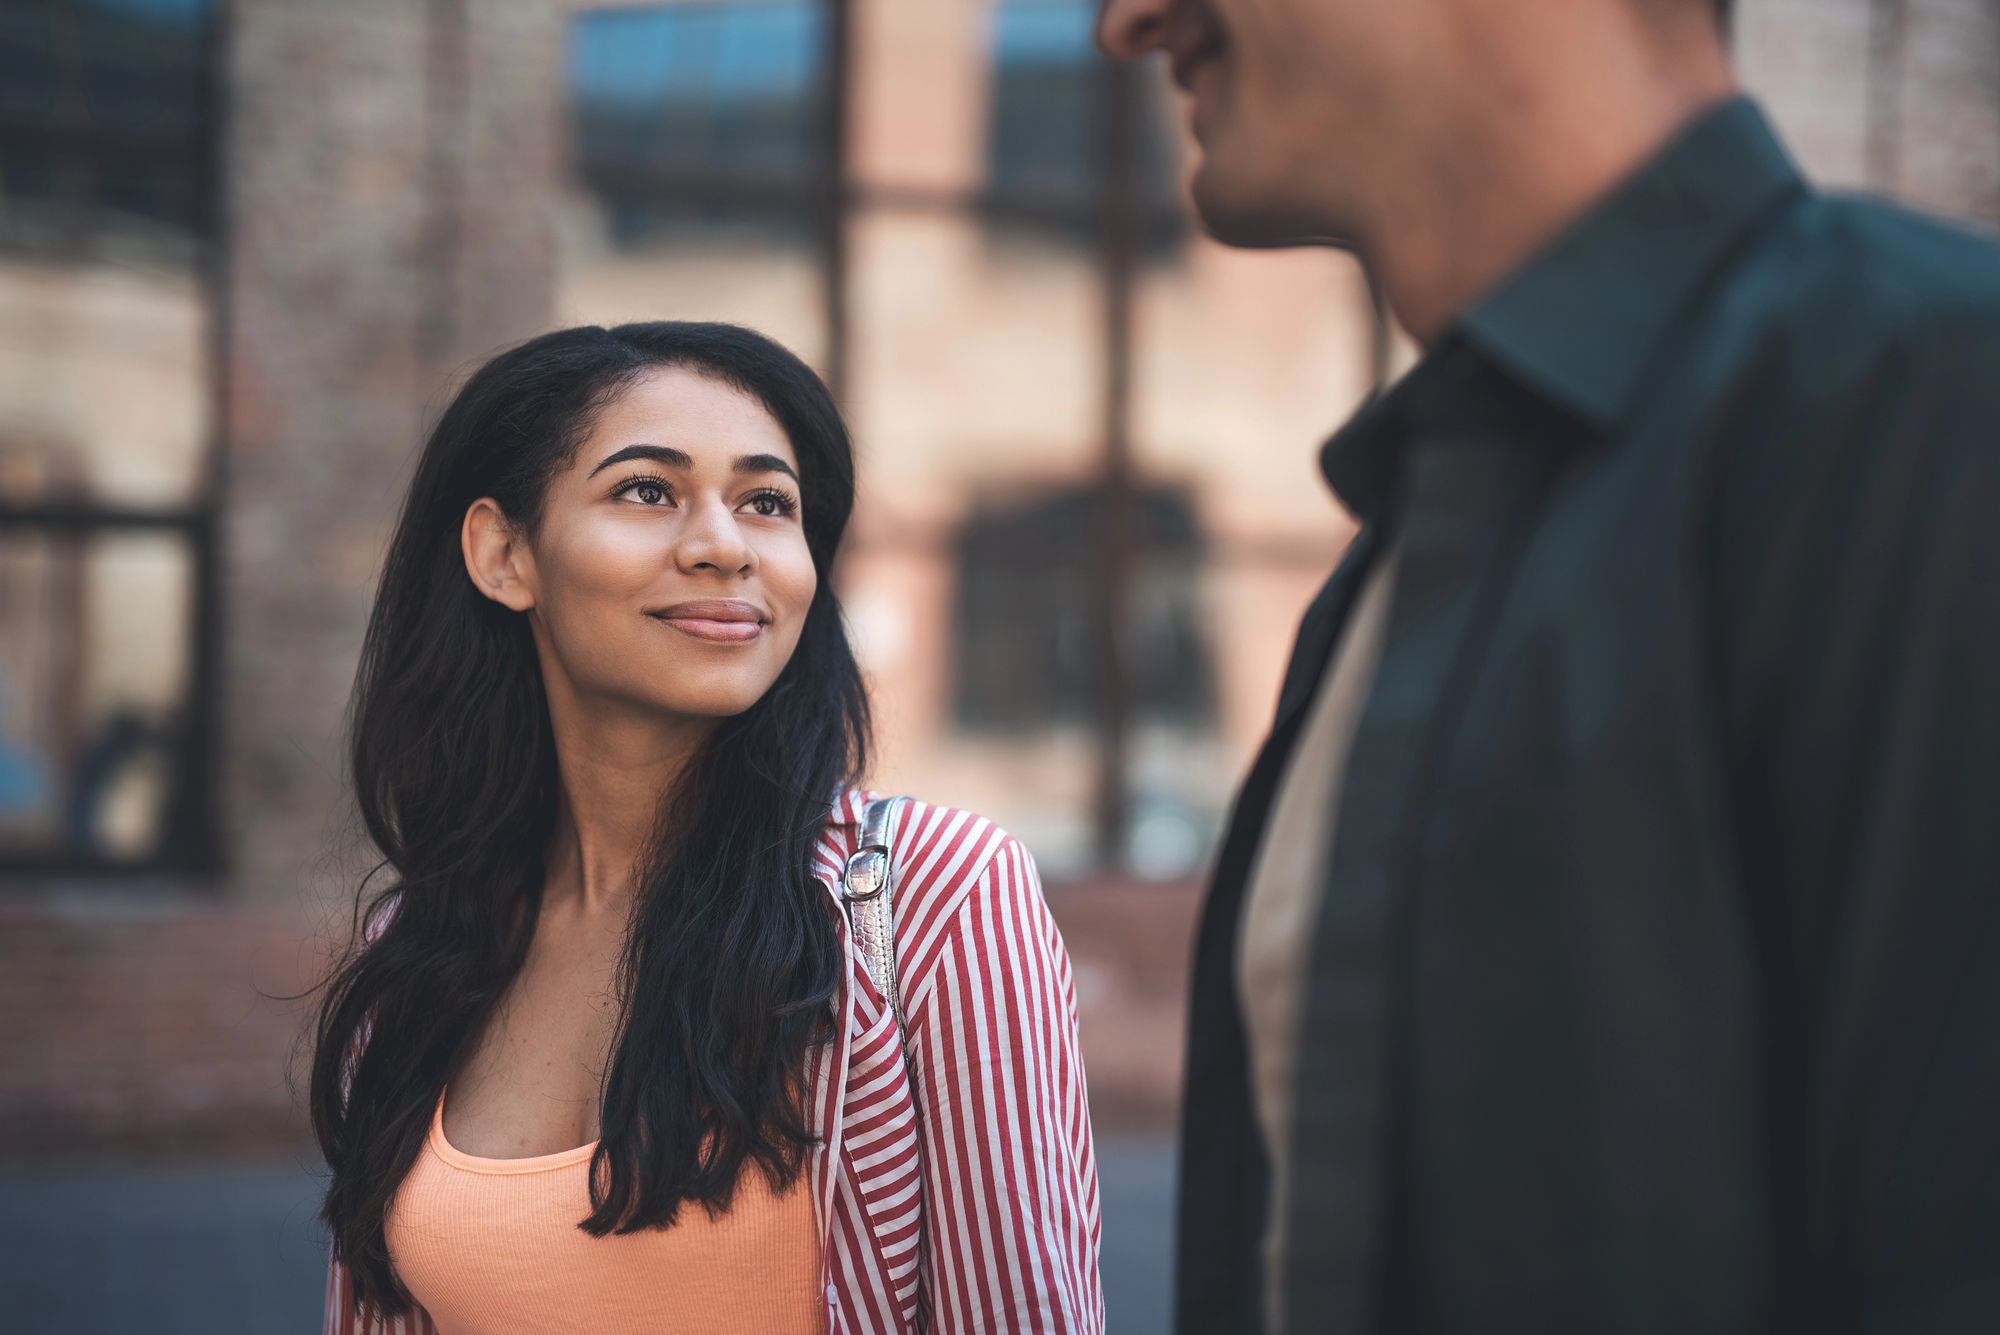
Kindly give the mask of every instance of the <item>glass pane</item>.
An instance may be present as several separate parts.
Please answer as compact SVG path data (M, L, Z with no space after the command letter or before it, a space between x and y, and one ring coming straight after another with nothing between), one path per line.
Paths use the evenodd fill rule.
M150 263L186 264L208 225L205 176L213 5L207 0L16 0L0 8L0 117L11 123L0 157L0 238L12 245L64 255L109 254Z
M176 853L174 803L184 762L193 564L186 538L177 532L127 531L82 538L16 528L0 532L0 857L9 860L77 860L127 864L171 858Z
M11 123L0 150L0 244L15 253L0 263L0 506L60 505L176 509L195 501L208 434L204 296L191 264L205 226L201 164L207 150L210 0L25 0L0 7L0 117Z
M1082 245L1094 244L1098 212L1098 184L1102 168L1101 76L1105 67L1093 44L1097 0L1000 0L992 15L992 81L988 112L987 210L994 217L1065 232ZM1177 204L1178 142L1166 120L1156 114L1141 120L1137 140L1139 179L1145 210L1145 245L1155 251L1177 240L1183 223ZM1149 101L1160 101L1159 90L1148 85Z
M189 274L100 266L0 261L0 505L84 504L154 510L183 508L196 500L209 434L204 298L200 284Z
M606 324L655 319L715 319L742 323L766 332L817 364L823 360L823 307L814 206L820 152L819 75L823 39L821 6L804 0L745 0L741 3L689 3L585 13L573 25L570 67L579 191L573 196L559 309L564 322Z
M1091 38L1095 5L1077 0L1004 0L995 10L993 25L993 84L989 125L989 184L994 194L1018 193L1065 197L1086 205L1096 182L1098 123L1092 74L1096 61Z
M1095 726L1100 708L1093 645L1093 582L1100 522L1099 489L1083 486L1021 504L979 507L957 531L954 641L956 646L955 722L963 731L1006 735L1064 726ZM1169 728L1200 731L1212 722L1215 702L1209 649L1196 622L1195 577L1200 568L1202 539L1186 496L1155 488L1138 498L1139 551L1131 617L1133 712L1139 720Z

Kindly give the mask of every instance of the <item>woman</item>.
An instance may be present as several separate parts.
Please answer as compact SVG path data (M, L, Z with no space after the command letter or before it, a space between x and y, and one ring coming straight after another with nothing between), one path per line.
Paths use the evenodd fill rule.
M334 1245L328 1331L716 1333L1101 1330L1096 1188L1068 962L1024 848L978 816L905 802L893 830L896 975L878 987L850 930L838 889L869 796L851 786L865 759L868 707L828 577L852 503L849 439L825 388L799 360L759 335L725 325L659 323L555 332L498 356L469 380L430 436L390 551L357 678L351 762L360 809L394 879L358 908L364 941L330 980L318 1019L310 1103L331 1178L323 1211Z

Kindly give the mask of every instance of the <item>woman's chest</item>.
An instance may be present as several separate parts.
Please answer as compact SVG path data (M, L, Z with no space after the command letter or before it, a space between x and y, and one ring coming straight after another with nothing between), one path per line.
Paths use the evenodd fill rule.
M592 1210L588 1179L594 1144L535 1158L498 1160L470 1156L450 1143L435 1121L423 1150L396 1195L385 1233L398 1274L442 1335L816 1335L825 1329L820 1243L806 1181L775 1192L761 1172L747 1168L725 1212L684 1205L674 1226L595 1238L577 1226Z
M525 964L452 1079L446 1098L444 1128L450 1142L469 1154L498 1159L531 1157L565 1151L597 1138L602 1079L617 1034L616 951L577 933L540 930Z

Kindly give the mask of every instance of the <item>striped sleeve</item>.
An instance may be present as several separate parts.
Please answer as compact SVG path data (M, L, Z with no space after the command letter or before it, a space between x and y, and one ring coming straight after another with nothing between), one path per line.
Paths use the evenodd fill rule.
M371 1311L357 1311L351 1277L346 1267L336 1261L330 1263L323 1329L323 1335L438 1335L435 1324L421 1307L413 1305L410 1313L396 1317L386 1317Z
M966 880L961 893L912 895L920 919L898 934L912 943L904 991L926 1169L925 1264L932 1330L948 1335L994 1332L1102 1332L1105 1318L1098 1269L1099 1203L1083 1072L1078 1049L1075 992L1066 950L1043 898L1031 855L1017 840L970 813L920 806L905 833L915 879Z

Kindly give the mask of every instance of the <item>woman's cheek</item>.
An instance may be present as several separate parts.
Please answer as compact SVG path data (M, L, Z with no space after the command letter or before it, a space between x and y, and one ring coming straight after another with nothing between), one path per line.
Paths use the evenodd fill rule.
M581 554L591 573L591 582L608 592L623 594L642 591L659 579L663 567L672 563L673 551L667 534L638 525L605 525L590 535L586 550Z
M788 545L783 555L781 584L773 590L784 600L787 609L795 620L802 620L810 606L817 587L817 573L813 565L809 551L802 539Z

